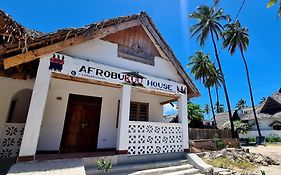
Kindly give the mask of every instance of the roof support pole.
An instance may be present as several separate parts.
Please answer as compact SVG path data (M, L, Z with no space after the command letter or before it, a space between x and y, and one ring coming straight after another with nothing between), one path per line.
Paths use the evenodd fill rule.
M51 71L48 70L49 62L49 57L44 57L40 59L40 61L34 86L31 100L24 132L21 146L19 154L18 161L33 161L35 157L41 126L48 94L51 77Z
M118 120L119 126L118 126L117 145L117 154L128 154L128 146L129 142L128 138L129 124L130 103L131 95L131 86L127 85L124 85L122 88L122 92L120 102L119 121Z
M185 152L189 152L189 145L188 128L188 121L187 104L187 95L185 94L181 94L179 99L178 100L178 119L180 124L181 122L182 126L183 148Z

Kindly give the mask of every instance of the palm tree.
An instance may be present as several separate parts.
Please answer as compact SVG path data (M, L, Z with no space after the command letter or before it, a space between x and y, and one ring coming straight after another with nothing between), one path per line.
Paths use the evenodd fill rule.
M219 92L218 92L220 85L221 87L222 78L220 73L218 69L214 72L212 72L214 73L210 75L210 79L213 79L210 81L212 81L215 87L216 95L216 105L220 104L219 103ZM217 105L217 109L219 108ZM216 111L217 113L219 112L217 111Z
M262 104L265 100L266 102L266 97L262 97L259 103L260 104Z
M204 53L200 51L196 51L194 55L189 58L190 59L190 63L186 66L192 66L191 71L191 72L195 77L196 80L202 80L202 81L204 85L208 90L209 97L210 101L211 109L214 120L214 123L216 127L215 115L212 97L211 91L211 87L215 86L214 85L213 75L216 70L214 64L212 63L208 54L204 54Z
M248 84L251 101L254 116L257 127L258 133L261 138L261 134L259 126L255 108L254 101L251 84L249 72L247 62L245 58L244 53L247 49L248 48L249 40L248 29L241 26L240 22L237 19L235 22L225 25L226 29L223 33L224 38L223 45L224 48L228 48L228 50L232 56L235 53L236 49L239 49L245 67Z
M211 39L214 49L215 55L218 65L220 74L221 74L222 79L222 83L225 95L228 111L231 128L232 136L235 137L234 125L233 124L231 110L230 102L223 72L217 48L216 41L218 41L222 32L224 28L220 22L225 21L229 21L230 17L229 16L224 14L222 9L221 8L217 10L216 9L218 2L216 0L214 5L210 7L203 5L202 5L197 8L195 12L192 12L189 16L194 19L198 19L198 23L190 27L191 33L191 38L198 34L197 39L199 42L201 46L203 46L209 34L211 35Z
M217 102L216 105L215 110L217 111L217 115L219 113L221 113L225 111L224 109L224 105Z
M240 99L237 103L236 106L237 110L244 109L246 106L247 108L246 101L244 99Z
M277 17L280 17L281 15L281 1L279 0L269 0L267 4L267 8L269 8L276 4L277 2L278 4L278 12Z
M206 114L208 115L210 113L210 109L209 104L207 104L205 105L205 109L204 109Z

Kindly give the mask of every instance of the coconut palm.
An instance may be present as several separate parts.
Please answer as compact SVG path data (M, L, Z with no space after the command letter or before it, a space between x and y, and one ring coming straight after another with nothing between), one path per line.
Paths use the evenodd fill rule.
M259 126L255 108L254 101L251 84L249 72L247 62L244 53L247 49L248 48L249 40L248 29L241 26L240 22L237 19L235 22L227 24L225 27L226 27L226 29L223 33L224 38L223 45L224 49L226 47L232 56L238 48L239 50L245 67L247 80L248 81L248 85L251 101L254 116L259 136L261 136L261 134Z
M262 97L259 103L260 104L261 104L266 101L266 97Z
M221 113L225 111L224 109L224 105L217 102L215 108L215 109L218 115L218 113Z
M221 79L217 79L218 77L215 65L211 62L210 57L208 54L204 54L204 53L200 51L196 51L194 55L189 58L190 59L190 63L186 66L192 66L191 71L191 72L194 76L196 80L202 80L202 82L204 85L208 90L209 97L210 101L211 109L214 120L214 125L216 126L217 122L216 124L215 114L212 96L211 89L211 88L215 86L215 84L219 84L219 81L221 81Z
M278 4L278 10L277 17L280 17L281 15L281 1L279 0L269 0L267 4L267 8L269 8L276 4L277 2Z
M244 99L240 99L237 103L236 106L237 110L244 109L246 106L247 108L246 101Z
M204 109L206 114L209 115L210 111L210 109L209 104L207 104L205 105L205 109Z
M220 104L219 103L219 90L218 92L220 85L221 87L222 78L220 73L218 69L214 72L212 72L214 73L210 75L211 82L212 80L215 87L216 95L216 105ZM216 109L220 108L218 107L218 105ZM217 111L216 111L217 113L219 112Z
M235 137L234 127L232 119L231 109L230 102L224 76L223 71L218 52L216 43L219 39L222 31L223 31L223 26L221 22L230 20L229 16L224 14L222 9L221 8L217 10L216 8L218 3L216 0L214 5L210 7L208 6L202 5L197 8L195 12L192 12L189 16L191 17L189 18L197 19L198 23L190 27L191 33L191 38L198 34L197 39L202 47L205 43L205 42L208 37L208 35L211 35L211 39L214 49L215 55L218 65L220 74L221 74L222 79L222 83L225 95L228 111L231 128L232 136Z
M214 123L216 127L215 115L212 97L211 89L215 84L218 80L215 79L216 70L214 64L212 63L208 54L204 54L203 52L199 51L197 51L194 55L190 57L190 62L188 65L188 66L192 66L191 71L191 72L195 77L196 80L202 80L202 82L204 85L208 90L209 97L211 108L212 114L214 119Z

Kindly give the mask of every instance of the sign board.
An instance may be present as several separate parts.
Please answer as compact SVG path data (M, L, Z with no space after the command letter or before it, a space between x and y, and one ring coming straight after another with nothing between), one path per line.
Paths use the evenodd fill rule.
M58 73L75 77L91 79L95 80L102 81L119 84L127 84L144 88L152 90L155 90L167 92L179 94L186 94L187 89L185 85L183 84L172 81L162 79L150 76L140 73L126 70L93 62L70 57L65 55L59 54L55 54L50 58L50 62L49 69L50 71Z

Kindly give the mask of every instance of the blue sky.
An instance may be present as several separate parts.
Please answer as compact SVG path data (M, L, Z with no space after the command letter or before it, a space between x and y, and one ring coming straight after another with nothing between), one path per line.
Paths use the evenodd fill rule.
M195 22L187 18L188 14L193 11L199 4L210 4L213 0L113 0L105 0L101 1L91 0L84 0L76 1L72 0L64 1L51 0L45 1L26 0L22 1L5 1L1 2L0 7L9 14L26 27L44 32L50 32L61 28L72 27L78 27L104 19L146 11L152 18L161 33L171 47L182 64L185 68L189 58L195 51L200 50L210 54L214 61L213 49L211 44L208 40L203 49L199 45L194 39L189 39L190 34L187 29ZM249 28L250 40L250 44L248 50L245 55L248 61L256 105L263 96L269 96L274 92L281 88L281 73L280 69L281 61L279 54L281 50L281 20L276 20L276 7L269 9L266 8L266 0L253 1L247 0L239 18L242 24ZM226 51L221 51L221 58L232 106L233 108L239 99L243 98L250 104L248 89L245 74L243 63L238 53L231 57ZM221 0L220 6L224 8L225 13L229 14L234 18L240 6L242 0L228 1L230 0ZM201 97L192 100L199 103L203 106L209 102L207 91L199 82L195 82L201 93ZM225 102L222 89L220 93L221 103ZM186 69L188 74L190 70Z

